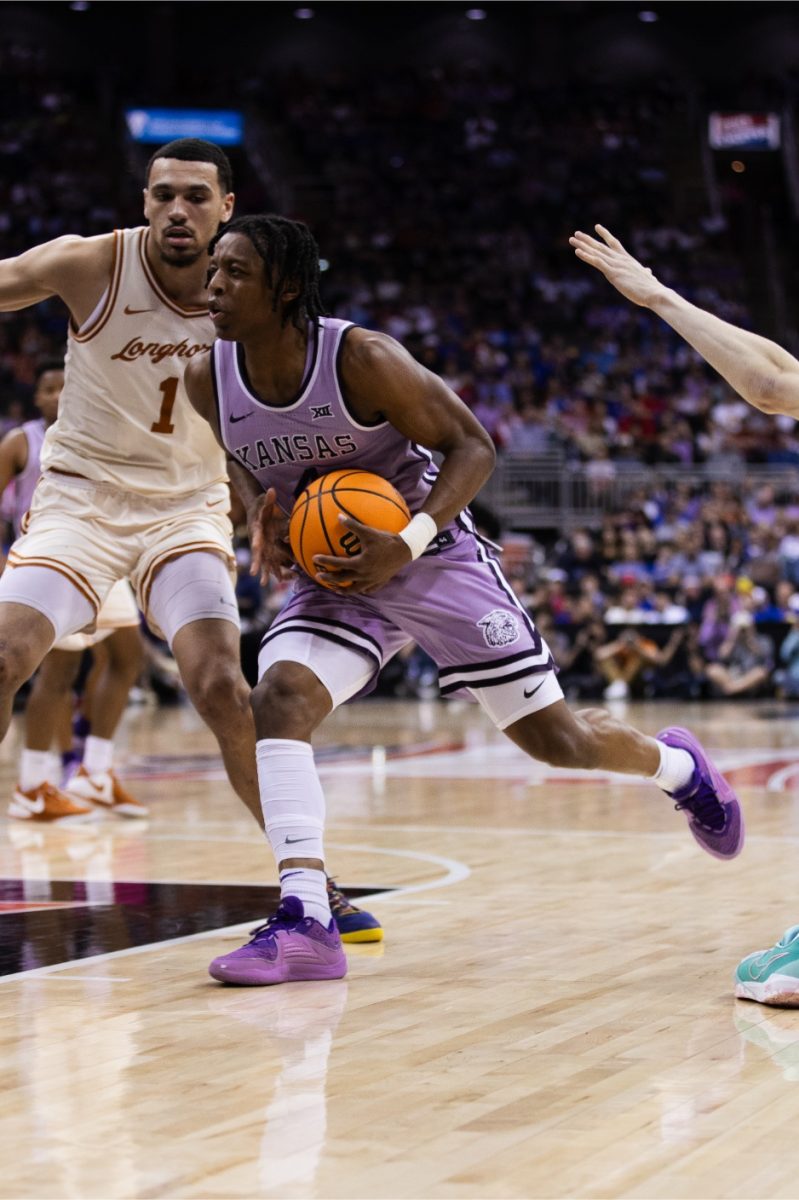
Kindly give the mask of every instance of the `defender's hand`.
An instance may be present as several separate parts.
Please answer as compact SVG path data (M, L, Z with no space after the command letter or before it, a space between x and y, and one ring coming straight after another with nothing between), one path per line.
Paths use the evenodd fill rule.
M601 272L620 293L634 303L644 307L649 307L656 295L664 290L649 268L645 267L628 252L619 240L600 224L594 226L602 241L578 231L568 239L577 257L591 265Z

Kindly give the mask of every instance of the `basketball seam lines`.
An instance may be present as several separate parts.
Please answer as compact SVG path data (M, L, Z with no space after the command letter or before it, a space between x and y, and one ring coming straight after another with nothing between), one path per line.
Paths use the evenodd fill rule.
M310 504L316 501L316 513L320 530L332 556L337 556L337 550L329 531L323 508L324 495L329 495L341 512L352 519L360 520L359 516L346 506L339 496L339 491L377 497L386 502L401 514L405 519L410 520L410 513L402 497L399 502L391 496L379 491L364 487L359 488L345 482L351 477L362 474L362 468L354 468L350 470L340 469L339 476L331 486L329 492L324 491L325 481L332 472L322 475L308 486L300 511L296 505L291 518L292 523L299 518L300 524L297 540L298 557L302 568L309 577L314 578L312 568L304 549L305 534L310 514ZM316 485L315 493L309 490Z

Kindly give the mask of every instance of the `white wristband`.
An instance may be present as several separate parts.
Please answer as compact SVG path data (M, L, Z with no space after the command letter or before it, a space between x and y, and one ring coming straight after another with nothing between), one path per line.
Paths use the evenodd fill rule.
M413 516L411 520L403 529L399 531L398 535L408 546L411 552L412 561L417 559L421 555L438 532L436 522L428 513L420 512Z

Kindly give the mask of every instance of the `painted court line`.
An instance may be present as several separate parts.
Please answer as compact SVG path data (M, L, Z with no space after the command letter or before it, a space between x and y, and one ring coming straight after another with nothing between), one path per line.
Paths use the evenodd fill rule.
M55 975L52 977L61 982L84 982L88 981L97 982L112 983L131 982L133 977L103 976L82 975L78 976ZM82 962L95 961L89 959L79 960L79 963L73 963L70 965L77 966ZM34 972L27 972L26 974L31 974Z
M0 977L0 985L15 979L27 979L48 976L69 970L79 971L84 964L95 964L146 952L158 952L161 948L219 937L231 933L252 928L252 919L234 925L125 949L87 957L82 959L15 973ZM339 849L358 849L368 853L388 855L433 863L444 868L446 874L442 877L387 893L373 893L374 898L387 899L390 895L396 898L449 886L468 878L471 872L466 865L453 859L427 853L367 846L339 845ZM90 977L75 974L74 978L79 981Z
M92 965L146 952L158 951L164 948L194 941L207 940L229 932L251 927L252 921L219 929L203 931L198 933L97 955L93 955L76 961L70 961L2 976L0 976L0 986L12 980L31 979L69 970L79 971L84 965Z
M685 837L685 830L678 826L674 831L590 829L528 827L465 826L409 825L381 825L368 827L371 835L382 831L412 834L439 835L451 834L517 838L523 836L540 839L559 837L578 839L638 839L679 840ZM252 844L252 838L227 837L222 833L186 835L166 833L147 833L146 838L153 841L194 841L198 842L211 841L229 844ZM778 842L782 844L799 844L799 835L776 834L747 834L747 842ZM371 848L357 843L346 846L342 843L326 841L329 848L345 848L364 853ZM375 852L385 853L389 850L384 847L374 848ZM229 879L220 882L230 883L235 882ZM356 824L348 828L358 828Z

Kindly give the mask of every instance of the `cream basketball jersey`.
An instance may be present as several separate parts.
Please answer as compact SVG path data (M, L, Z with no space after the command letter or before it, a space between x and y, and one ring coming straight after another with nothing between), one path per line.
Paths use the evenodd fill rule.
M150 496L164 494L175 496L195 491L226 478L224 457L207 422L195 412L184 390L183 375L188 361L209 349L214 339L213 326L205 308L182 309L162 291L146 258L147 228L116 230L114 262L109 287L94 312L79 330L71 328L58 419L46 434L42 459L43 469L72 473L128 491Z

